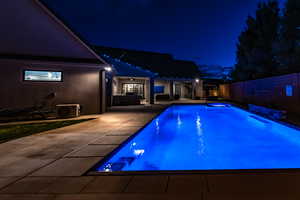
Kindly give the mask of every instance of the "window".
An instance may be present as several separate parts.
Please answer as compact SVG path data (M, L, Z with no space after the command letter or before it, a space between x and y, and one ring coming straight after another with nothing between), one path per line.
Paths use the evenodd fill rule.
M293 86L291 85L286 85L285 92L286 92L286 96L290 97L293 96Z
M27 70L26 70L24 72L24 76L23 80L26 81L37 81L54 82L61 82L62 80L62 72L46 71Z
M166 87L162 86L154 86L154 93L164 93L164 88Z
M125 83L127 84L123 84L123 94L128 95L132 94L137 95L144 97L144 86L143 84L135 83L134 84L128 83L129 84Z

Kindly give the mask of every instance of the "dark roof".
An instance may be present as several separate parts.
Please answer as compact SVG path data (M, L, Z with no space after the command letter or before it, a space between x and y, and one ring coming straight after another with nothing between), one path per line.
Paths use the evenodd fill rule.
M104 60L112 65L115 71L115 75L117 76L134 77L153 77L157 76L157 74L150 71L137 66L132 65L128 63L123 62L120 60L109 56L104 54L105 55L101 55Z
M31 60L52 61L95 64L107 64L101 60L100 56L96 53L81 39L69 28L63 20L58 18L56 13L44 4L41 0L23 1L19 1L17 2L11 0L1 4L0 11L5 17L0 18L0 23L3 25L2 30L2 34L0 38L0 58L5 59L16 59Z
M2 59L6 59L25 60L34 60L45 61L62 62L81 63L99 64L103 64L103 62L98 59L79 58L71 58L61 57L45 56L41 56L25 55L7 54L0 54L0 58Z
M198 76L198 68L196 64L191 61L175 60L171 54L160 53L125 49L99 46L94 46L94 50L100 55L102 54L106 54L114 58L117 58L123 61L143 68L159 74L160 77L173 78L194 78Z

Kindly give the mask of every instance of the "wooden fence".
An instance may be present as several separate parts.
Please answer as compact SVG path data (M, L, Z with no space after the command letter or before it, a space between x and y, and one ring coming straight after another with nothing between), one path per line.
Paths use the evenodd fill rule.
M273 77L267 78L234 83L230 84L224 84L220 86L219 93L220 97L241 103L250 104L248 103L259 105L276 108L282 109L286 110L291 113L296 113L300 114L300 73L291 74Z

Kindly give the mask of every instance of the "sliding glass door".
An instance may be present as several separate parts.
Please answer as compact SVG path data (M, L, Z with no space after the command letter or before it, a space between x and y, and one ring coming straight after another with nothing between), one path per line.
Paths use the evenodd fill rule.
M125 95L137 95L142 97L143 99L144 97L144 84L138 83L124 83L122 89L122 93Z

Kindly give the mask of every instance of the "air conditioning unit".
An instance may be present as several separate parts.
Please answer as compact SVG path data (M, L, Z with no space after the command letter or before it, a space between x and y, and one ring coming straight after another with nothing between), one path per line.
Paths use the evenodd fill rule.
M60 105L56 105L56 109L57 115L59 118L66 118L79 117L80 115L80 105L78 104L58 104Z

